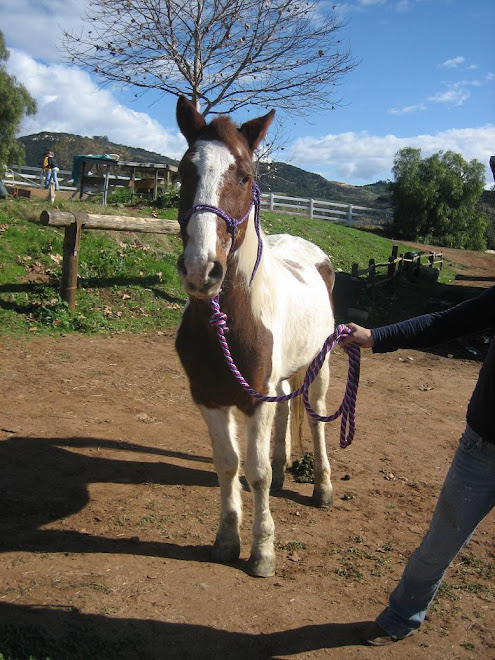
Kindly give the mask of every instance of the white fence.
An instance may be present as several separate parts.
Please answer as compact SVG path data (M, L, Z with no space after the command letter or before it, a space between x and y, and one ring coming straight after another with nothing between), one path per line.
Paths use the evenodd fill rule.
M44 176L42 168L38 167L24 166L19 167L13 166L7 170L4 179L5 184L16 186L25 186L43 188L44 184ZM72 171L59 170L57 177L59 181L60 189L70 191L77 191L73 184Z
M262 206L272 211L297 215L305 215L311 218L328 220L353 225L360 223L365 224L386 224L391 218L391 209L381 209L306 198L292 197L274 193L262 194Z
M275 193L263 193L261 201L262 207L271 211L296 215L303 215L312 218L344 223L350 225L382 225L389 222L392 214L390 209L380 209L307 198L291 197ZM38 167L23 166L19 168L13 167L7 171L4 181L7 185L24 186L43 187L44 179L42 168ZM61 190L75 191L78 189L73 185L72 172L60 169L58 176Z

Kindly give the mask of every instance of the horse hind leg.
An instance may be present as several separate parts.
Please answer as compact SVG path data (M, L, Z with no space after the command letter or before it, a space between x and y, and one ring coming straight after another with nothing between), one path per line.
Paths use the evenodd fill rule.
M296 440L302 453L302 428L304 416L304 408L301 396L289 401L277 403L276 407L274 427L274 446L272 460L272 476L271 491L277 491L282 489L285 477L285 471L290 464L292 444ZM302 384L304 377L304 373L294 375L290 380L281 381L277 389L277 395L287 394L299 388Z
M219 482L221 497L220 523L212 551L212 560L223 563L236 561L240 553L240 527L242 516L242 507L239 476L239 452L237 442L237 432L235 419L232 408L222 408L214 409L199 405L199 409L208 427L212 444L213 458Z
M308 415L309 423L313 439L314 449L314 486L312 498L312 504L317 507L324 508L331 506L333 498L333 488L331 482L331 469L326 450L325 433L325 423L317 421ZM309 389L309 399L311 406L315 412L322 416L326 415L326 405L325 401L329 383L329 361L327 359L319 373Z

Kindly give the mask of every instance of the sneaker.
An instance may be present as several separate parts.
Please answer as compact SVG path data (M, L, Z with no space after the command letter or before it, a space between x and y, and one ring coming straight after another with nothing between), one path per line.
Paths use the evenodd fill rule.
M402 637L395 637L391 635L377 623L373 622L365 632L365 636L364 638L367 645L374 646L384 646L389 645L406 638L417 632L412 630Z

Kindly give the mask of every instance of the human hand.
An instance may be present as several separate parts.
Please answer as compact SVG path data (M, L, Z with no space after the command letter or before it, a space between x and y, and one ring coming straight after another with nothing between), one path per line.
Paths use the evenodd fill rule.
M371 330L353 323L348 323L347 325L351 330L351 334L342 337L339 342L339 346L344 347L350 344L356 344L364 348L372 348L374 344L373 336Z

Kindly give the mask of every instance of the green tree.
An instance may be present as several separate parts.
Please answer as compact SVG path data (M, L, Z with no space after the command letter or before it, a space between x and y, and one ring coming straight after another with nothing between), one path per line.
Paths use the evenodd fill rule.
M398 151L394 159L392 190L394 210L393 231L400 238L464 249L486 249L485 232L487 221L478 204L484 185L484 165L475 159L468 162L459 154L452 151L438 152L427 158L422 158L420 149L407 147Z
M0 178L4 175L6 166L12 163L21 163L24 159L24 145L15 138L23 117L27 114L30 115L36 113L36 102L30 95L25 87L17 81L15 77L8 74L6 70L6 63L10 54L5 45L3 34L0 30Z

